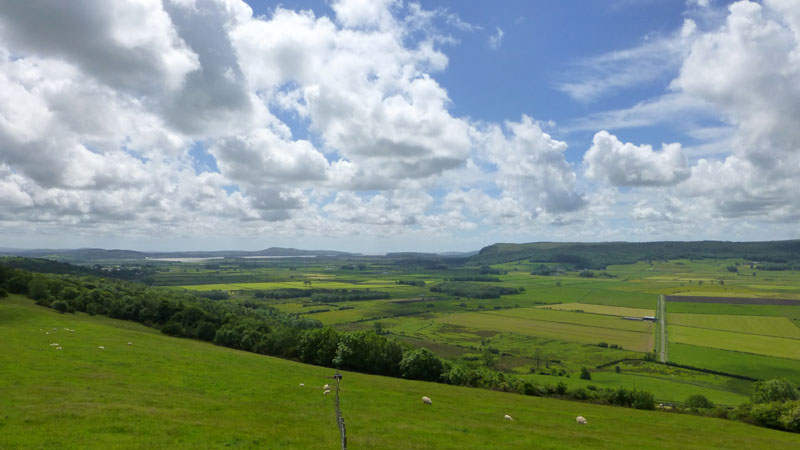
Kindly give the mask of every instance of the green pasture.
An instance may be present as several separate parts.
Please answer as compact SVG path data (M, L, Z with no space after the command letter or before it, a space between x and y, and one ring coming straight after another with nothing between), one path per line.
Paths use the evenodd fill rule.
M339 437L334 417L332 396L322 396L321 384L329 383L332 370L219 347L201 342L167 337L137 324L80 314L66 315L34 306L30 300L14 297L0 301L0 341L13 351L0 352L0 397L3 401L0 423L0 448L98 448L216 448L329 449L338 447ZM792 448L800 446L800 436L725 420L586 404L344 372L341 402L350 447L383 449L556 448L641 448L644 441L651 448ZM577 415L585 415L590 425L580 426L574 422ZM434 400L431 406L423 405L419 398L425 394ZM515 417L513 422L503 420L504 413ZM659 435L671 436L668 440L652 439ZM62 351L49 345L58 342Z
M590 326L504 316L498 314L467 312L469 313L453 314L436 319L442 323L482 330L500 332L508 332L531 336L536 336L582 343L594 343L605 342L609 344L616 344L626 349L643 352L651 351L653 347L653 334L608 328L602 328Z
M728 373L762 379L769 379L775 377L782 377L792 380L795 384L800 384L800 361L792 359L780 358L728 350L677 343L670 343L669 350L669 360L676 363Z
M717 330L796 339L800 339L800 329L789 319L785 317L757 316L723 315L672 313L668 313L667 322L672 325L676 325ZM800 342L795 343L800 346Z
M559 304L544 306L540 308L568 311L580 311L588 313L627 317L632 317L655 316L655 309L632 308L615 306L601 305L582 303L567 303L565 304Z
M651 322L626 320L620 317L596 314L554 310L539 308L517 308L515 309L492 311L484 313L496 315L519 318L557 322L595 327L608 328L648 333L653 333L655 325Z
M711 303L667 302L666 307L668 313L714 314L729 315L752 316L773 316L786 317L792 319L800 319L800 307L796 306L776 305L729 304L715 303Z
M768 336L705 329L673 325L668 325L668 336L670 343L687 344L763 355L800 360L800 343L795 339L791 339ZM797 361L798 367L800 369L800 361Z

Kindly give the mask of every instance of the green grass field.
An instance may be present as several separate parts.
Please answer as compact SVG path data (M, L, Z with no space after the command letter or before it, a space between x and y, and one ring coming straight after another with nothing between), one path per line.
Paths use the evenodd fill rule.
M519 318L490 313L471 313L466 313L449 315L439 318L438 322L481 330L501 332L508 332L531 336L535 336L583 343L595 344L601 342L619 345L625 349L643 352L653 350L653 334L608 328L604 328L582 325Z
M720 349L676 343L671 343L669 347L669 359L674 362L691 366L715 370L727 373L752 377L762 379L767 379L775 377L784 377L800 385L800 361L790 359L773 357Z
M559 304L544 306L540 307L543 308L570 311L581 311L589 313L618 316L642 317L645 316L655 316L655 309L632 308L592 304L578 303L568 303L566 304Z
M789 319L785 317L720 315L670 313L667 320L669 324L708 329L761 335L796 339L800 339L800 329Z
M617 316L612 316L537 308L519 308L515 309L501 310L485 312L489 314L535 320L540 320L604 328L608 328L646 333L653 333L654 324L650 322L626 320Z
M790 339L768 336L705 329L673 325L668 325L668 334L670 343L677 343L757 354L798 360L798 368L800 368L800 343L795 339Z
M141 448L240 448L337 449L339 438L334 419L332 396L322 397L320 386L329 381L332 370L218 347L197 341L169 338L140 325L101 317L65 315L36 306L26 298L14 297L0 301L0 342L10 351L0 352L0 397L3 401L0 419L0 448ZM399 449L624 448L703 448L794 448L800 446L800 436L724 420L577 403L344 372L341 402L351 448ZM578 426L573 419L580 414L587 418L590 425ZM432 407L419 402L422 394L432 397ZM503 421L503 414L513 415L515 422ZM62 351L49 344L60 343Z

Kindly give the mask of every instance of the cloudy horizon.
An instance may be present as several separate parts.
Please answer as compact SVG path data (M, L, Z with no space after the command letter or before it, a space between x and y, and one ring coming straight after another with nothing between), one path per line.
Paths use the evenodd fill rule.
M27 248L101 247L153 251L262 249L273 246L378 253L397 251L472 251L496 242L574 241L773 240L798 238L800 217L800 49L800 0L729 1L707 0L575 2L511 2L504 6L441 1L353 0L269 2L230 0L77 1L0 2L0 247Z

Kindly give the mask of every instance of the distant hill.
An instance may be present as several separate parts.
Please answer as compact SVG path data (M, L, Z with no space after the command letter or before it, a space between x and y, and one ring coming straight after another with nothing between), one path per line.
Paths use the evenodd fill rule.
M92 263L102 261L129 261L134 262L138 260L155 259L204 258L236 258L259 257L310 257L314 256L335 257L353 256L354 254L345 252L326 250L302 250L291 248L273 247L256 251L197 251L175 252L143 252L130 250L90 248L72 249L10 249L0 250L0 255L7 255L42 258L79 263Z
M498 243L481 249L478 254L469 259L471 264L491 264L522 260L528 260L532 262L552 262L568 264L576 268L602 269L611 264L626 264L650 260L719 258L742 258L759 262L788 263L800 261L800 240L749 242L705 241L618 242L585 243L571 242L543 242L520 244Z

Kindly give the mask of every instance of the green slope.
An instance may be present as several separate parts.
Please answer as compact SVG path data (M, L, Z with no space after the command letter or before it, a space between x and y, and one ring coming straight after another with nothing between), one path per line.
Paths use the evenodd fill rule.
M272 448L337 448L339 436L334 420L332 396L323 397L320 387L333 370L227 349L196 341L170 338L134 323L83 315L61 315L21 297L0 300L0 448ZM723 420L601 406L350 373L344 373L342 403L351 448L421 449L426 448L462 449L469 448L800 448L800 436ZM581 413L590 423L580 427L573 419ZM433 398L433 406L424 406L419 399L424 394ZM513 415L515 422L503 421L503 414Z

